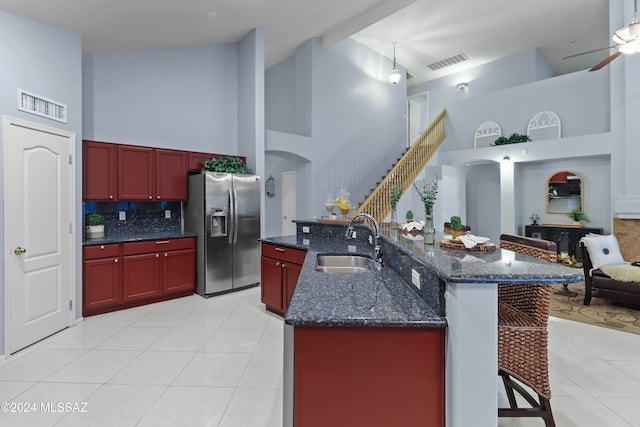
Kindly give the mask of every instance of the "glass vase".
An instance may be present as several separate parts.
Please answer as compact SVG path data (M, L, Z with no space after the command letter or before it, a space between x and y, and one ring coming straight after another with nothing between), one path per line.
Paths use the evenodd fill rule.
M427 208L425 205L425 224L423 230L424 242L428 245L434 245L435 241L435 228L433 223L433 219L432 208Z
M390 227L393 229L398 228L397 217L397 213L396 208L392 208L392 209L390 217Z

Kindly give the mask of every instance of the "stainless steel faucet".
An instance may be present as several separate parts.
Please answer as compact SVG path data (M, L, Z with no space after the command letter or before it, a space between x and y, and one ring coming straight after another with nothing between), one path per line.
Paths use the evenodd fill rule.
M351 220L345 235L346 239L351 239L353 232L353 227L356 220L361 217L370 219L374 226L374 247L375 259L376 263L381 267L383 263L382 258L383 253L380 244L380 229L378 224L374 217L366 213L361 213L354 216Z

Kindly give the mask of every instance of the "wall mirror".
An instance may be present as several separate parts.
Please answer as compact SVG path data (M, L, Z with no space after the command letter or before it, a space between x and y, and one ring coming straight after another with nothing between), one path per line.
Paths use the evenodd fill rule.
M548 180L547 185L547 213L569 213L576 209L584 211L583 197L584 193L582 177L578 174L570 171L560 171L551 176Z

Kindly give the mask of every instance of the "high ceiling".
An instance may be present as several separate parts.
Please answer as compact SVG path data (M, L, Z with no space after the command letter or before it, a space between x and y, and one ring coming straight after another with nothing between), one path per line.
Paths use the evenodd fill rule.
M263 27L265 32L265 61L267 68L290 55L296 47L309 38L321 36L326 46L349 36L392 59L393 55L392 42L397 42L397 59L413 77L411 84L429 80L537 47L556 73L561 74L591 67L609 54L607 50L566 60L560 59L565 56L606 46L611 43L608 25L608 0L438 0L128 0L0 0L1 10L81 34L84 53L109 52L238 42L254 27ZM470 60L434 72L426 65L463 53Z

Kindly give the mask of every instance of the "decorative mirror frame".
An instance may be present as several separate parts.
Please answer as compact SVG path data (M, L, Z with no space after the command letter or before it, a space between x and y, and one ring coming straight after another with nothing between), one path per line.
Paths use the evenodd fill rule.
M561 121L556 113L549 111L540 111L531 118L527 127L527 135L534 141L548 139L557 139L561 138Z
M476 130L474 140L474 148L481 148L489 146L499 137L502 135L500 126L496 122L492 121L484 121ZM489 145L484 145L481 143L487 140L491 141Z
M574 209L579 208L581 212L584 212L584 182L580 174L572 171L563 170L553 173L547 180L546 187L546 207L547 213L554 213L565 214L569 213ZM569 184L570 179L567 179L567 187L557 188L554 190L553 186L558 186L552 183L552 179L561 174L566 174L566 177L575 176L574 180L579 182L580 196L579 194L579 203L567 203L565 209L556 209L550 204L555 200L565 200L569 202L578 198L571 195L571 191L576 191L570 189ZM560 195L568 192L568 195Z

